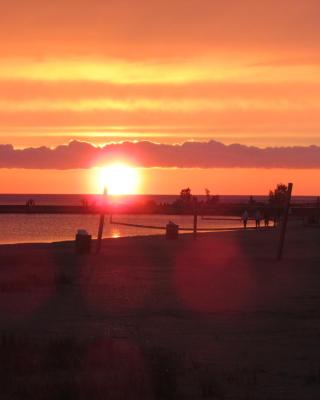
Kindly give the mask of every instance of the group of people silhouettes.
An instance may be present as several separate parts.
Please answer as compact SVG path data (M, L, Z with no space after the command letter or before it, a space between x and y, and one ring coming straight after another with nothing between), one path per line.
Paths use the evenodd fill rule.
M264 222L264 226L269 228L269 224L271 219L270 213L268 209L264 210L263 215L259 209L256 209L253 215L253 218L250 218L254 220L255 222L255 226L257 229L261 227L261 223L262 219ZM247 228L249 217L249 213L246 209L243 213L241 218L245 229ZM275 227L277 224L278 219L275 215L273 219Z

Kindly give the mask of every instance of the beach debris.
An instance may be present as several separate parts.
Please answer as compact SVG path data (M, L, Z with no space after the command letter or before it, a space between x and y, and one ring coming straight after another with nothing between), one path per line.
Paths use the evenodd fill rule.
M166 239L170 240L174 240L178 239L179 229L179 225L175 224L173 221L169 221L167 225L166 226Z
M76 235L75 241L76 245L76 252L79 254L86 254L90 253L91 249L91 245L92 237L85 229L78 229Z

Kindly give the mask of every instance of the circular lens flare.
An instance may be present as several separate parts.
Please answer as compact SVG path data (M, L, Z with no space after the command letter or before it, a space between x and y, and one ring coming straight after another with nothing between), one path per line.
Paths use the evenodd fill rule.
M103 168L101 171L101 180L103 187L106 187L108 194L113 195L136 194L138 189L139 178L137 169L123 164L116 164Z

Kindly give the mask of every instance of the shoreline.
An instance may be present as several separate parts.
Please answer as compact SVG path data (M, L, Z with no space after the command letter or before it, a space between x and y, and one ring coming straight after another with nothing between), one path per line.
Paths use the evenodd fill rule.
M69 240L46 241L22 242L0 242L0 247L4 246L8 246L29 245L27 246L36 245L62 245L66 244L75 245L75 239L71 239ZM256 231L256 227L247 227L245 230L242 226L238 228L214 228L206 230L198 230L197 235L213 234L216 234L232 232L251 231ZM153 234L138 235L127 235L116 237L104 237L102 240L103 242L111 240L117 240L135 238L142 238L163 237L165 240L165 228L163 228L163 232L158 234L151 233ZM193 233L191 228L186 230L182 229L179 233L179 237L180 235L193 237ZM258 229L260 231L266 231L278 229L272 226L270 227L263 227L263 226ZM98 238L92 238L92 245L95 246Z
M67 205L34 205L30 206L24 205L8 205L0 204L0 215L16 214L35 215L98 215L102 213L109 215L190 215L194 215L194 209L189 207L182 209L172 203L164 204L146 204L135 203L127 205L106 206L104 207L99 206ZM269 209L276 213L278 207L272 206L268 203L263 203L257 202L252 204L244 203L219 203L209 206L204 203L199 203L199 207L197 211L198 215L209 216L240 216L246 208L250 214L257 209ZM300 217L308 217L314 215L319 215L320 211L319 207L314 204L299 204L291 203L291 214Z

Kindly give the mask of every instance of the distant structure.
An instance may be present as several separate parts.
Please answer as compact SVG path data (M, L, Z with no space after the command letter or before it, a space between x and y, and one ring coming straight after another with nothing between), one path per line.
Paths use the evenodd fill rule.
M27 200L26 203L26 207L29 208L35 206L35 201L31 198Z

